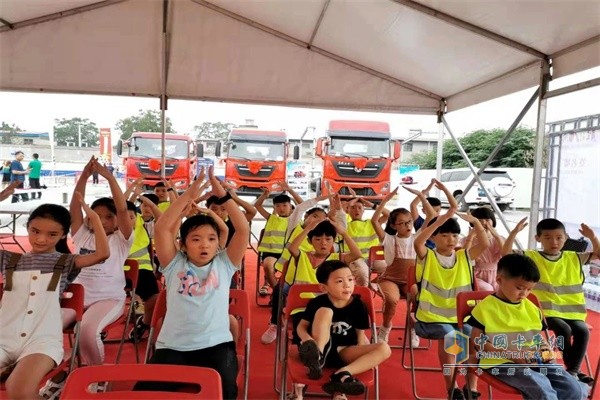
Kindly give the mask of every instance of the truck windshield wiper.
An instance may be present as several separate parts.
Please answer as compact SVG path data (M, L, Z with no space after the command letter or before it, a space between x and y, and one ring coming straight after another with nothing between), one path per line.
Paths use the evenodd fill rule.
M355 153L351 153L345 152L347 153L342 153L343 156L350 157L357 157L366 158L368 159L369 157L363 154Z

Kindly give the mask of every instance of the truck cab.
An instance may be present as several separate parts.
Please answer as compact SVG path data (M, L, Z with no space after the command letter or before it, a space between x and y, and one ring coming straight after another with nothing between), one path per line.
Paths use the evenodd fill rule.
M216 153L218 157L224 152L225 174L225 179L236 187L238 195L259 196L262 192L262 188L267 186L271 189L273 184L278 181L285 181L288 155L288 144L286 132L280 131L271 131L263 130L253 127L232 128L227 141L223 144L224 150L218 145Z
M325 137L317 139L315 150L317 156L323 160L322 175L314 185L318 192L323 192L328 185L332 192L340 194L343 199L352 196L351 189L359 196L374 202L380 201L390 190L390 181L392 162L400 157L400 143L391 139L389 124L384 122L368 121L351 121L338 120L330 122Z
M117 154L122 157L125 170L125 182L127 187L139 177L143 177L143 183L147 189L151 189L161 180L162 162L162 134L153 132L136 132L126 141L119 140L117 147ZM186 135L166 134L165 139L165 179L171 180L176 189L186 189L194 178L196 173L197 152L193 139Z

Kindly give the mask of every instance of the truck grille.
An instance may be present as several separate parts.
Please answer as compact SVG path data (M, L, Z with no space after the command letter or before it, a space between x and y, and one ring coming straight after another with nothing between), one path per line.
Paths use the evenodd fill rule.
M364 169L357 172L354 163L350 161L338 161L332 160L332 164L335 169L337 173L340 177L355 178L374 178L378 176L383 169L385 165L385 161L371 162L367 163Z
M258 173L254 174L250 172L247 166L243 164L236 164L235 166L237 170L239 175L242 177L265 178L269 178L272 174L276 166L270 165L262 166Z
M359 188L353 187L354 192L359 196L377 196L377 194L373 189L369 187ZM344 186L340 189L339 194L342 195L346 196L350 196L352 195L348 187Z
M160 174L160 170L156 171L149 169L148 164L147 162L137 162L136 165L139 172L144 175L159 176ZM177 164L165 164L165 176L168 177L172 176L177 168Z

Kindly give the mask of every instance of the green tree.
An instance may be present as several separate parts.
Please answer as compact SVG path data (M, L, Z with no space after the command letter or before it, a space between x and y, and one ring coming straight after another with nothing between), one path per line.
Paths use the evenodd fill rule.
M117 122L116 126L122 133L120 137L122 140L126 140L130 138L134 132L162 132L161 125L161 112L158 110L142 110L140 109L137 115L132 116L122 119ZM175 133L173 129L171 120L167 117L166 120L166 132Z
M23 131L20 128L14 124L10 125L7 123L3 121L0 127L0 131L2 134L1 144L10 144L12 143L12 139L15 133Z
M68 142L74 143L77 147L79 143L79 132L81 132L81 143L87 143L87 146L99 146L99 130L95 123L86 118L75 117L70 119L55 119L54 132L55 143L59 146L66 146Z
M196 125L193 130L195 133L195 139L227 139L229 133L236 125L232 123L212 122L204 122L200 125Z
M535 131L529 127L518 126L491 162L489 167L532 167L534 159L534 149ZM496 145L500 140L507 130L497 128L492 130L479 130L469 133L458 140L475 166L481 165L491 153ZM449 169L466 167L467 165L455 144L451 139L446 139L443 146L443 163L442 168ZM434 169L436 165L436 151L426 153L417 153L407 162L420 165L421 169Z

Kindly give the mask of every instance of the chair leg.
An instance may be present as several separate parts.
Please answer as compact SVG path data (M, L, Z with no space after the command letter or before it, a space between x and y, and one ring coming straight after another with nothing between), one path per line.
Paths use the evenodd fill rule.
M116 359L115 364L119 364L122 352L123 347L125 340L130 321L131 321L132 313L134 313L134 304L133 300L134 296L134 292L131 297L132 297L127 314L126 322L124 328L122 336L120 341ZM139 355L137 352L137 339L134 334L134 341L136 353L136 360L139 364Z

